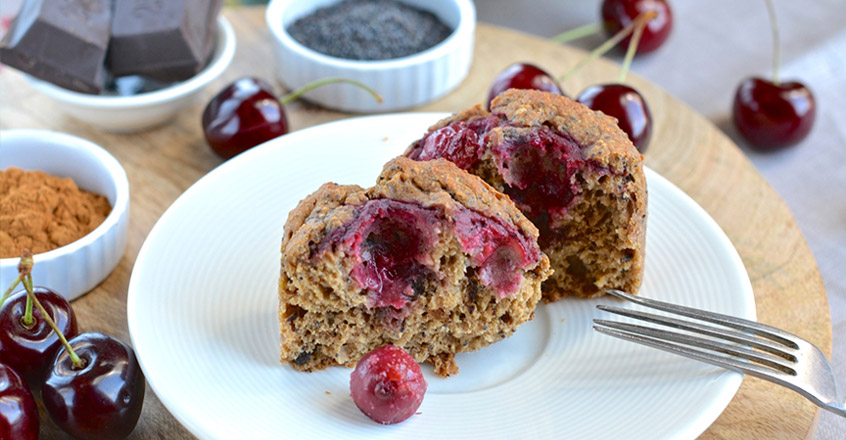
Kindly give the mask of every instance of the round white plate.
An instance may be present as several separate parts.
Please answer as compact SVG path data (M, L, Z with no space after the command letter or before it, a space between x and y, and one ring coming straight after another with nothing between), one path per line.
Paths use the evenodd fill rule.
M301 199L327 181L372 186L385 161L397 155L444 114L387 115L350 119L295 132L253 149L218 167L187 190L161 217L141 249L131 277L128 296L128 326L146 377L161 401L183 425L200 438L396 438L669 439L696 438L723 411L741 383L742 375L596 333L590 320L603 315L594 305L617 302L608 298L589 300L567 299L551 305L539 305L535 319L519 329L513 337L477 352L457 355L460 374L447 379L437 377L424 365L429 388L418 414L397 425L381 426L360 413L349 396L349 369L337 367L314 373L301 373L278 363L277 287L282 229L288 213ZM646 273L640 295L751 319L755 319L753 291L739 256L717 224L691 199L659 175L647 169L649 200Z

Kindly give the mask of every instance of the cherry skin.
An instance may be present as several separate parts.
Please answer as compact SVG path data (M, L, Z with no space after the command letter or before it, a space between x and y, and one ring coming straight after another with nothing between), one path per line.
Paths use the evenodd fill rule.
M534 89L564 95L562 89L555 79L548 73L535 65L523 63L516 63L511 65L501 72L495 79L490 89L488 99L488 110L490 110L491 103L496 96L508 89Z
M20 375L7 365L0 363L0 438L14 440L38 440L39 430L38 409L32 394Z
M33 306L34 323L27 327L22 321L25 312L26 290L21 290L11 295L0 310L0 361L15 369L31 386L36 387L41 380L51 361L61 344L56 334L44 319L39 310ZM33 292L53 320L66 337L70 338L78 334L77 322L74 312L66 299L50 289L43 287L35 286Z
M427 386L420 367L412 357L403 349L392 345L386 345L372 351L360 359L351 375L350 385L352 400L362 412L376 422L383 424L391 424L401 422L413 415L422 402Z
M657 12L657 17L647 22L636 51L639 54L648 53L657 49L665 42L671 31L673 23L673 18L670 7L665 0L604 0L601 7L601 14L605 31L610 37L632 23L638 15L651 10ZM620 43L623 49L628 48L631 38L631 34Z
M619 127L628 134L629 138L641 153L645 152L651 136L651 114L645 100L642 95L631 87L621 84L605 84L590 86L580 94L577 101L596 111L601 111L610 116L617 118Z
M237 80L226 87L209 102L202 115L202 125L205 138L214 152L222 158L227 159L271 139L288 133L289 127L285 111L277 96L273 92L271 86L257 78L246 77Z
M118 339L98 333L87 332L70 339L69 344L85 365L76 370L67 351L63 348L54 358L52 367L45 375L41 393L44 405L49 415L60 428L77 439L98 439L103 440L122 439L128 436L135 427L141 413L145 391L145 380L132 348Z
M800 82L784 82L777 85L772 82L759 78L747 78L741 83L736 91L733 108L733 120L739 132L754 148L761 150L776 150L794 145L802 140L810 133L815 117L815 99L810 90Z

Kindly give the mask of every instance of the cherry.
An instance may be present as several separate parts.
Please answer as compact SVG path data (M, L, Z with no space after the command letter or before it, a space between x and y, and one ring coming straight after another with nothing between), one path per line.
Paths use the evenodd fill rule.
M673 19L670 7L665 0L604 0L601 7L601 13L605 30L609 36L613 35L629 25L640 15L647 11L655 11L658 15L648 22L643 32L642 40L637 47L637 53L641 54L654 51L662 45L669 35L672 29ZM630 36L623 40L623 47L628 47L631 40Z
M564 95L562 89L556 80L548 73L542 69L532 64L520 63L516 63L509 66L496 77L490 89L488 99L488 110L490 110L493 99L501 93L511 88L520 89L534 89Z
M594 110L601 111L610 116L617 118L619 127L628 134L629 138L641 153L645 152L651 136L651 114L645 100L641 94L634 89L624 84L605 84L590 86L578 96L577 101Z
M627 49L618 79L618 83L597 85L589 87L578 96L577 101L596 111L600 111L617 119L619 127L627 134L632 142L642 154L646 149L651 133L651 115L645 100L639 92L623 83L634 56L638 50L649 23L657 19L659 13L650 9L638 15L625 27L594 50L584 59L569 70L562 78L567 77L591 60L605 53L630 34L631 43Z
M68 341L81 364L77 364L67 350L63 349L54 357L52 366L45 375L41 393L44 405L49 415L59 427L77 439L123 439L133 431L141 413L145 391L145 380L133 349L118 339L98 333L89 332L80 334Z
M316 81L279 98L274 94L270 85L258 78L247 77L236 80L211 99L204 110L201 121L205 138L214 152L222 158L227 159L262 143L288 133L289 128L284 105L313 89L327 84L341 82L351 84L364 89L370 93L381 103L382 98L369 87L359 82L342 78L329 78Z
M754 77L745 79L740 84L735 95L733 107L733 120L739 132L754 148L764 151L782 149L800 142L808 135L814 122L816 110L815 99L809 88L799 82L779 82L779 62L780 56L778 27L773 3L769 0L766 2L773 38L773 81Z
M202 115L202 124L206 140L216 154L223 158L228 159L252 147L289 132L289 127L284 108L268 84L260 79L248 77L239 79L227 86L208 103Z
M815 102L813 94L806 86L798 82L775 83L759 78L748 78L741 82L736 92L733 107L733 119L738 130L753 147L762 150L775 150L794 145L804 139L809 133L815 118Z
M39 432L38 410L33 396L20 375L8 365L0 363L0 438L14 440L37 440Z
M383 424L391 424L401 422L413 415L422 402L427 386L420 367L404 349L391 345L386 345L372 351L360 359L351 375L350 385L352 400L362 412L376 422Z
M27 297L26 289L11 294L0 308L0 361L10 366L23 376L28 383L34 386L41 380L52 358L61 345L57 335L38 309L31 309L32 323L28 325L25 321ZM43 287L34 287L34 293L49 315L63 333L71 337L78 333L76 317L70 305L66 299L50 289Z

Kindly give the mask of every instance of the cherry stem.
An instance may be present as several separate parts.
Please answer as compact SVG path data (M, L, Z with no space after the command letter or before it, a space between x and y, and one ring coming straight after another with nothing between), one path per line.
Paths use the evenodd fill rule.
M44 319L57 335L60 341L68 352L72 361L73 368L80 369L85 365L77 355L70 345L62 332L58 327L37 298L34 293L33 288L32 276L29 273L24 281L24 284L29 300L30 298L42 315Z
M602 27L601 23L590 23L592 24L583 25L578 27L561 33L551 38L554 42L562 44L588 36L595 34L601 31Z
M657 17L657 12L649 10L644 12L639 15L628 25L595 49L584 59L578 63L565 73L557 79L562 82L568 78L584 65L606 53L633 32L636 27Z
M384 101L381 95L373 89L365 84L358 81L345 78L335 77L331 77L318 80L301 87L283 96L279 101L284 105L295 100L304 94L316 88L326 85L336 83L344 83L353 85L367 91L380 103Z
M26 302L25 311L24 315L21 320L25 327L30 328L34 324L33 309L33 303L29 295L27 295ZM26 279L24 283L26 289Z
M777 20L774 7L772 0L765 0L768 12L773 38L773 85L779 85L780 81L779 77L780 55L779 32Z
M22 280L22 279L21 275L18 275L13 281L9 287L4 293L2 297L0 297L0 307L1 309L3 305L14 289Z
M0 299L0 308L1 308L16 286L23 281L27 276L31 276L31 272L33 265L33 255L28 249L24 249L21 254L20 260L18 266L18 274L11 284ZM24 322L27 326L31 326L33 321L32 312L32 304L28 301L25 315L23 318Z
M644 20L634 28L633 34L628 46L622 66L618 79L618 83L623 83L635 54L640 40L648 20Z

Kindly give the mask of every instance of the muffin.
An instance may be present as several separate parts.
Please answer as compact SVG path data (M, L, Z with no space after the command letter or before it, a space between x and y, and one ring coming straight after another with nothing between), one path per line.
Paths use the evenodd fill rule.
M507 194L540 231L539 241L542 251L548 255L554 272L543 285L543 301L555 301L566 296L591 297L602 294L606 289L619 289L636 294L643 279L647 195L642 156L612 118L560 95L540 91L511 89L501 94L492 103L490 113L478 105L436 123L422 138L411 145L404 155L420 162L444 157L470 173L480 177L497 190Z
M541 283L550 275L549 262L537 243L538 231L508 198L446 160L419 162L399 157L386 165L374 186L366 190L358 186L327 183L299 203L284 225L278 312L281 336L281 362L290 362L296 370L310 371L334 365L352 366L367 352L389 343L403 348L419 362L430 362L440 376L456 374L455 353L473 351L508 337L522 324L532 319L541 295Z

